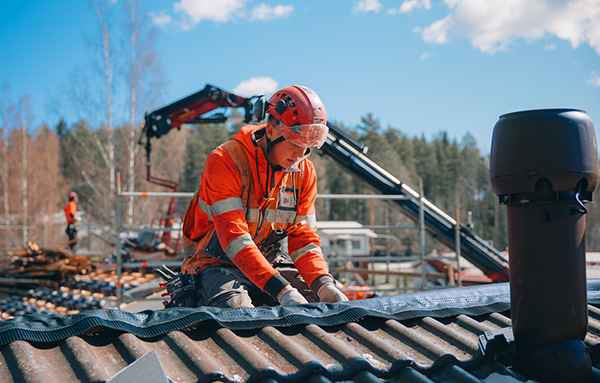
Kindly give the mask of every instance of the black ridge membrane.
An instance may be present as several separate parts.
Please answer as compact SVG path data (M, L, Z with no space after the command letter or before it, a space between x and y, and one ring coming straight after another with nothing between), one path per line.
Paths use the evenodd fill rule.
M287 306L229 309L209 307L187 308L172 308L154 311L149 310L138 313L130 313L119 310L99 309L66 316L55 314L28 314L0 323L0 347L18 340L37 342L53 342L79 335L97 326L129 333L141 338L151 338L193 326L205 321L216 321L220 326L233 330L251 330L267 326L278 327L313 324L320 326L333 326L352 322L364 317L373 317L398 320L399 321L428 316L438 318L460 315L475 316L510 310L510 295L508 282L488 285L455 288L337 303L314 303L292 306ZM587 281L589 303L600 303L600 279Z

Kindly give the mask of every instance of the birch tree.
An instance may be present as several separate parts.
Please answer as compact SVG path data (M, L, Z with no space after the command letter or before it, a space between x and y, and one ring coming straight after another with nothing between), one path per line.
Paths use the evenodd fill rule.
M71 129L63 127L61 132L57 131L60 141L63 171L66 179L70 181L70 189L78 192L80 205L85 208L93 205L93 211L100 225L105 228L115 223L115 186L117 167L116 143L117 138L114 126L114 107L113 103L115 91L113 82L114 55L113 50L113 37L111 33L114 29L112 15L109 11L111 2L107 0L89 0L97 22L97 30L85 34L92 57L91 65L75 68L71 74L66 88L63 93L68 97L58 104L66 104L60 107L80 119Z
M127 159L127 169L126 190L135 191L136 181L140 172L136 171L136 160L139 151L138 138L141 118L144 112L152 108L156 104L158 96L164 85L159 61L155 53L154 46L157 32L142 9L138 0L129 0L123 3L123 12L124 28L126 37L123 44L124 50L127 54L122 56L128 57L125 73L125 80L129 87L129 124L126 135ZM126 214L128 226L132 226L134 217L134 197L128 197Z
M21 168L22 176L22 208L23 242L24 244L28 242L28 226L27 228L28 220L28 180L27 176L28 166L28 144L27 125L23 124L21 128L22 134L22 170Z
M102 52L100 59L102 76L104 81L104 95L106 111L106 125L108 133L108 139L106 143L106 160L109 170L109 189L112 196L115 192L116 167L115 158L116 137L114 130L112 118L113 102L113 81L112 42L110 31L109 20L107 9L107 1L103 0L92 0L100 29L100 33Z
M44 240L48 238L46 229L47 217L61 207L59 199L62 182L59 171L57 138L46 126L32 132L32 114L28 96L24 96L16 103L12 103L6 87L0 107L3 130L1 152L1 175L0 179L3 225L2 235L3 243L15 247L24 246L27 242ZM54 234L51 239L57 244L56 238Z
M29 211L28 207L29 201L28 172L28 144L29 138L27 129L33 119L31 108L29 102L29 96L25 95L17 105L16 122L16 126L20 126L21 141L20 146L21 151L20 156L21 167L20 171L21 177L21 221L22 243L24 244L29 241L29 234L28 230L29 218Z
M138 0L128 0L117 5L109 0L90 0L90 4L96 16L98 29L86 34L94 59L93 64L75 69L64 92L69 97L61 101L60 95L57 104L66 104L62 110L78 117L79 121L72 125L64 123L59 134L62 150L62 160L64 174L71 180L72 188L78 192L82 207L93 208L94 220L107 230L116 222L116 171L121 171L125 191L133 191L142 181L139 175L144 173L141 158L140 147L137 142L142 114L156 106L163 82L159 63L153 48L156 37L156 31L142 10ZM122 222L131 227L137 214L145 220L148 216L143 201L136 199L124 205L120 214L127 219ZM115 21L118 15L122 16L122 24ZM119 38L122 44L114 44ZM102 171L104 176L97 172Z
M10 203L9 194L8 183L10 175L9 174L8 158L9 150L8 146L9 116L14 113L14 106L10 102L9 85L5 81L3 88L2 98L0 100L0 112L2 133L1 131L2 144L1 148L2 152L2 158L4 159L0 165L0 179L2 191L3 222L4 226L8 226L10 222L9 213L9 201Z
M42 240L44 247L50 246L54 247L66 244L68 238L65 234L66 218L61 216L59 221L54 222L50 219L54 213L61 212L62 208L66 202L68 187L65 183L61 174L59 164L60 158L59 153L58 136L45 125L29 133L28 150L28 183L29 193L28 204L30 224L35 226L34 233L36 241Z
M9 123L10 117L14 112L14 105L11 104L10 99L9 85L5 81L3 88L2 98L0 100L0 111L1 123L0 136L2 139L1 148L0 148L3 160L0 165L0 186L2 189L2 201L3 215L2 213L4 230L1 231L4 245L8 241L10 233L8 230L10 223L10 205L9 182L10 178L9 165L9 146L8 133L10 128Z

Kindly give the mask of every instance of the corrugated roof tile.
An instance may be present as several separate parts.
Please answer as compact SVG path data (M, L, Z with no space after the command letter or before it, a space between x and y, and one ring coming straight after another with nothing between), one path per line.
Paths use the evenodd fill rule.
M407 319L395 319L382 315L365 315L351 321L322 325L308 322L296 324L297 318L288 323L268 317L261 327L257 311L251 312L256 322L243 329L236 323L227 322L236 315L215 310L214 314L225 314L226 321L207 319L182 328L144 337L131 332L95 325L76 335L68 335L63 339L42 342L36 341L12 340L0 347L0 382L30 383L105 382L150 351L155 351L166 375L175 383L220 381L228 383L283 382L289 383L312 382L460 382L522 382L526 380L499 359L483 357L478 345L479 336L487 331L509 327L511 322L507 311L475 315L462 313L445 316L413 315ZM589 309L590 327L586 342L590 348L598 344L600 310L590 304ZM166 327L168 317L178 321L182 317L177 310L164 310L160 315L161 326ZM591 354L595 366L600 365L600 351L596 347ZM125 319L125 313L108 318ZM303 315L312 312L302 308ZM145 314L141 313L136 318L143 319ZM78 321L86 318L79 313ZM68 322L60 322L62 326L69 326ZM323 314L330 314L322 306Z

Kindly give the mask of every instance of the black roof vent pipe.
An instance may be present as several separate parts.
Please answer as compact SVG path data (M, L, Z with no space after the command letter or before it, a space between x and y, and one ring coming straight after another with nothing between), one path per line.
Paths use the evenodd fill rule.
M490 164L490 179L494 192L499 196L500 204L507 205L511 306L511 316L515 342L514 368L528 377L542 381L568 382L585 380L591 375L591 360L584 340L588 324L585 252L585 203L591 201L599 179L599 165L594 126L586 111L572 109L546 109L516 112L502 115L495 125L492 140Z

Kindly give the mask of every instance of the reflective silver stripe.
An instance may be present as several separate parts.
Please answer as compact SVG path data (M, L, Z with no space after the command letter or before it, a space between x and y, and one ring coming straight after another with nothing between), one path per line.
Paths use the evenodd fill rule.
M295 262L305 255L309 252L316 252L321 254L322 256L322 251L320 247L317 245L313 244L309 244L307 245L294 251L290 254L291 259Z
M217 202L210 207L210 213L217 216L224 213L237 210L243 210L242 200L238 197L232 197Z
M259 221L260 213L259 209L247 209L246 216L246 218L247 222L251 222L256 223Z
M202 211L208 216L209 220L213 221L210 215L210 210L208 206L204 200L198 199L198 205L201 210Z
M301 216L297 216L295 220L294 221L294 225L302 220L306 220L307 221L306 226L308 228L316 228L317 224L316 215L312 214L313 215Z
M273 209L267 209L265 212L264 222L268 222L286 224L295 222L296 211L281 210ZM248 209L246 215L247 222L251 222L255 223L259 221L260 213L259 209Z
M222 205L221 207L221 202L228 201L227 203L231 202L232 204L236 201L231 201L225 200L217 202L218 206L211 208L202 200L198 198L198 206L202 212L208 216L209 221L212 221L212 217L211 214L217 214L217 210L219 210L218 214L225 213L226 211L230 211L237 210L234 208L228 210L225 208L221 212ZM244 207L244 215L246 214L246 210ZM259 210L253 209L251 210L256 210L257 215ZM229 200L238 198L228 198L231 199ZM242 208L239 206L237 207L240 209ZM253 222L258 222L258 218L257 220ZM240 201L241 204L241 198Z
M283 224L292 223L296 216L296 211L288 210L267 209L265 213L264 219L266 222L279 223Z
M254 243L250 234L245 234L235 239L229 244L225 250L227 257L232 260L242 249Z

